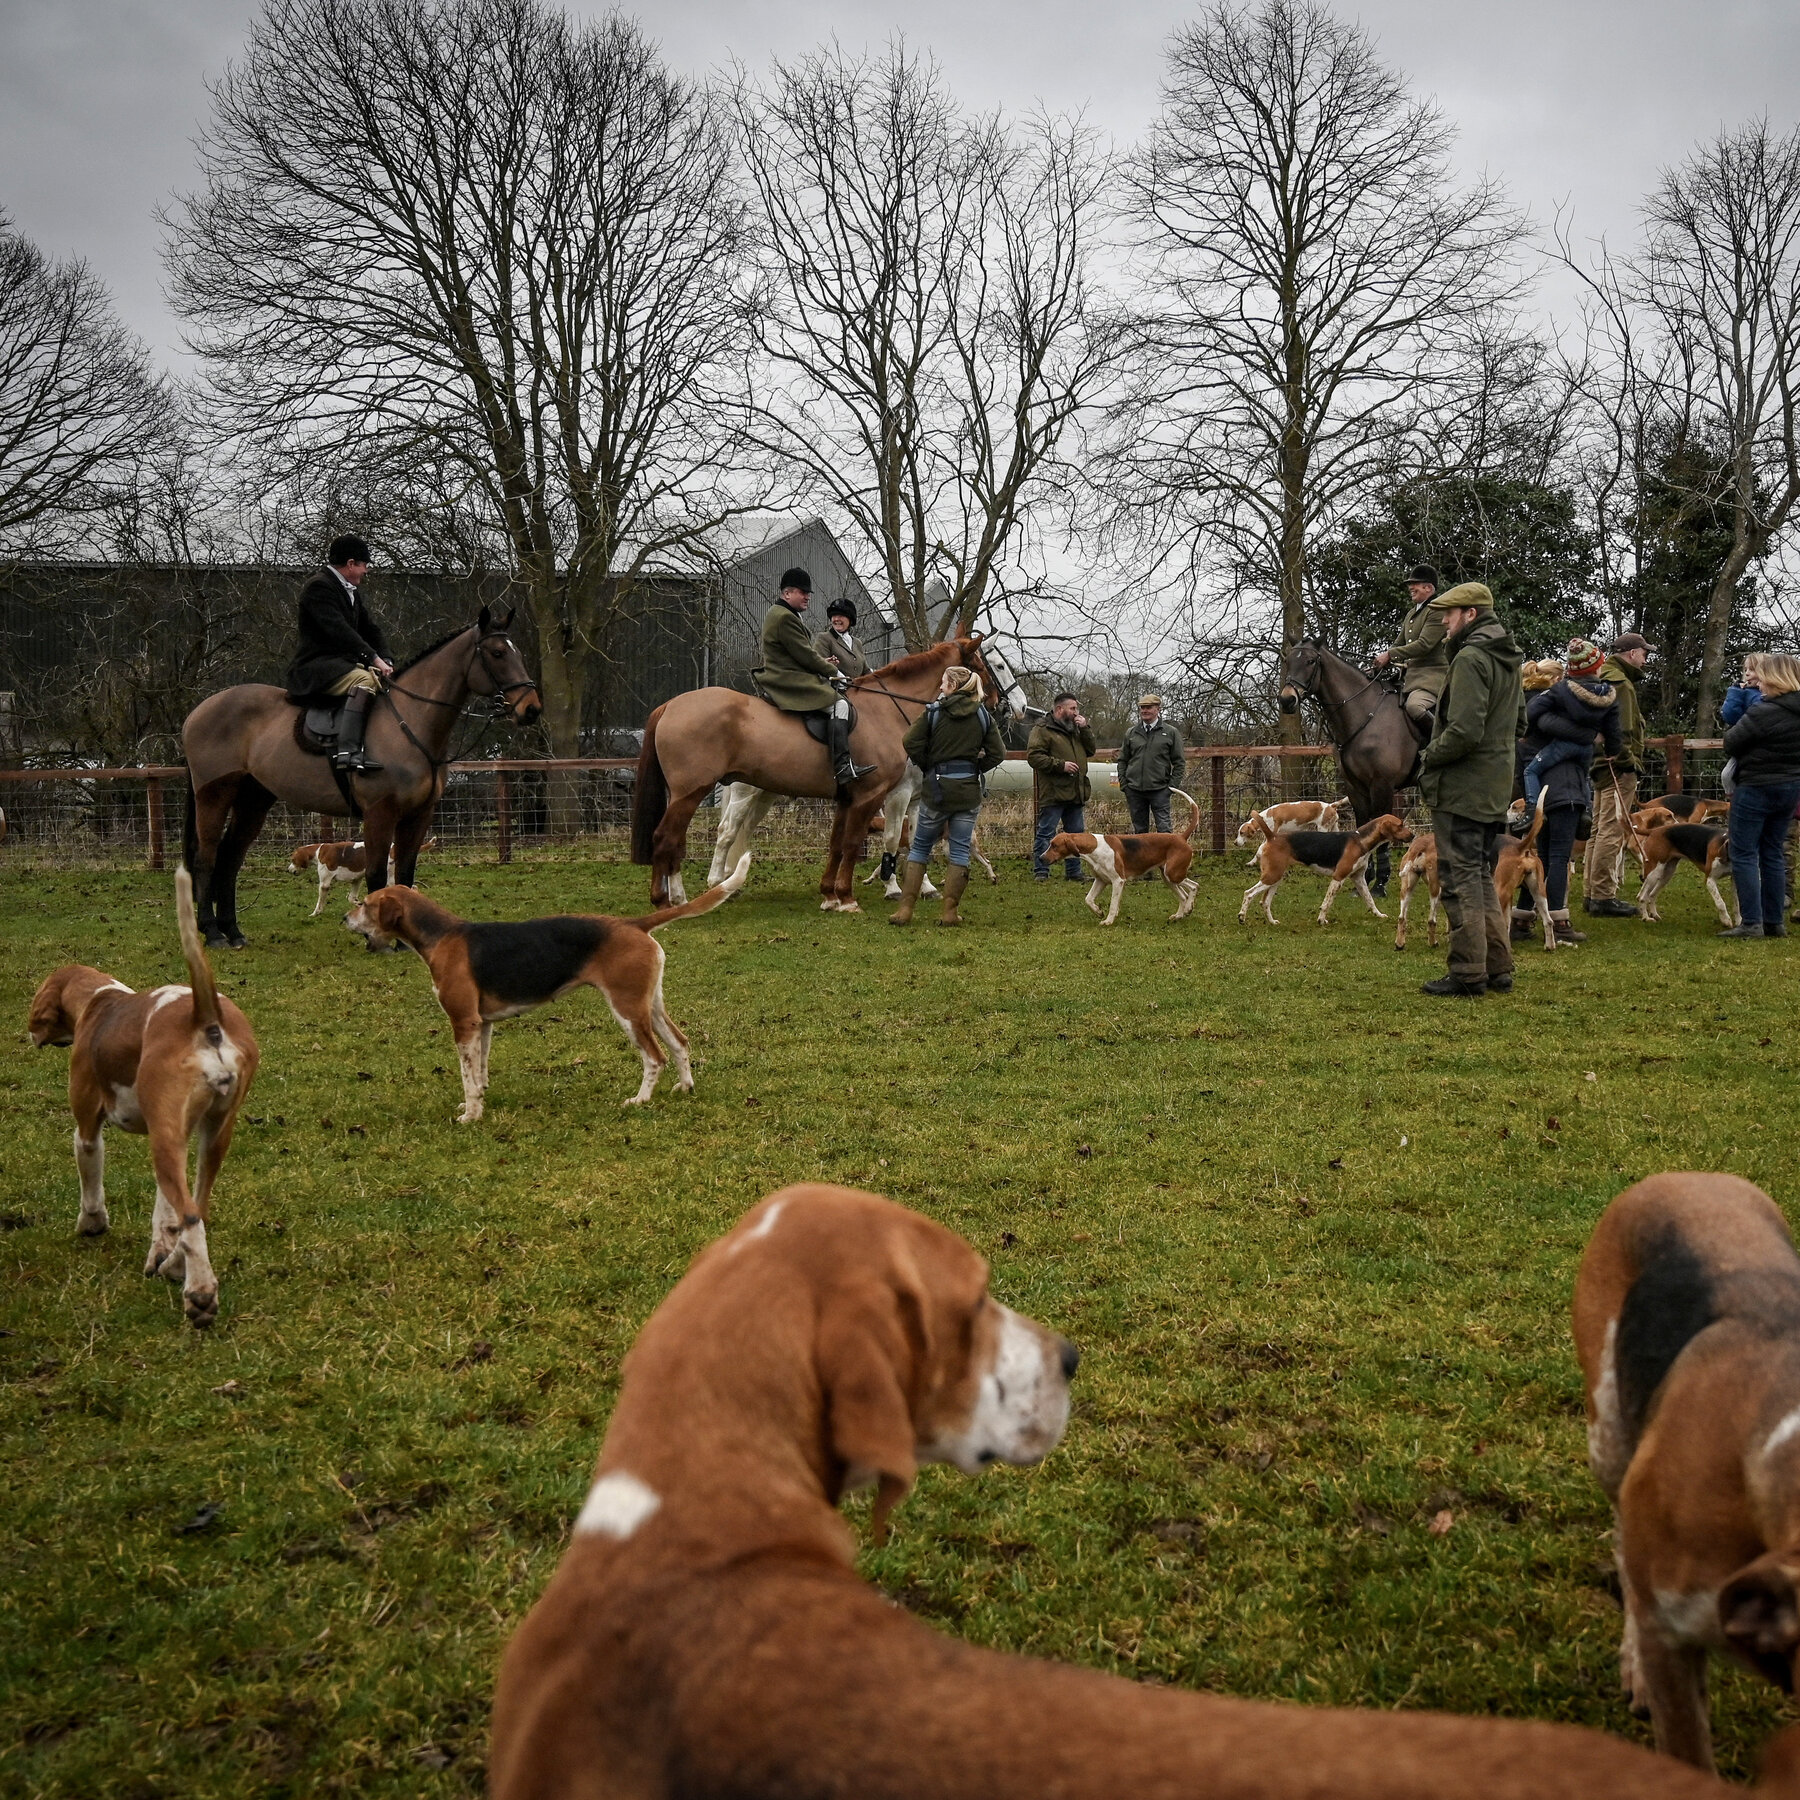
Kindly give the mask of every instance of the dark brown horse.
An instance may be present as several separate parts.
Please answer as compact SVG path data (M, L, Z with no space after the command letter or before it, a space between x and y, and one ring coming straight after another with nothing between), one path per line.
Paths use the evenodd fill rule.
M745 782L778 795L830 797L836 792L827 750L809 735L799 717L736 689L707 687L682 694L653 711L647 723L636 776L632 828L632 861L650 866L653 905L677 904L686 896L681 874L689 826L695 811L719 783ZM848 692L859 714L850 744L855 761L869 767L837 809L820 891L824 910L858 912L853 889L855 864L871 820L905 768L904 734L938 692L944 670L961 663L981 674L986 704L999 713L1003 701L975 637L949 640L896 660L853 681Z
M1419 742L1405 714L1399 693L1380 677L1367 674L1352 663L1304 638L1291 650L1284 667L1278 702L1283 713L1294 714L1303 695L1316 701L1336 749L1339 768L1359 825L1395 811L1394 792L1410 783L1419 752ZM1372 886L1376 894L1384 893L1390 864L1386 844L1378 851Z
M469 696L488 696L519 725L530 724L542 711L537 689L507 631L513 615L494 616L484 607L477 622L434 643L390 679L368 718L367 747L383 768L375 775L348 777L362 815L369 892L387 885L391 850L398 880L409 885L444 782L444 760L452 728ZM325 758L302 749L295 734L301 714L277 685L244 683L214 694L190 712L182 731L190 784L183 858L198 890L200 926L209 944L245 945L237 920L236 879L246 854L276 800L310 812L340 816L351 813Z

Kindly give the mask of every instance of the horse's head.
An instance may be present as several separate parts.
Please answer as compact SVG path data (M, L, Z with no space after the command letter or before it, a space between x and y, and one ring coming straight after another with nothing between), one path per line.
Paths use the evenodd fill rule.
M993 713L1004 716L1010 712L1009 699L987 656L980 647L983 641L982 635L977 633L970 637L953 640L959 665L975 670L981 681L983 702Z
M1278 697L1280 712L1290 715L1297 712L1301 695L1314 692L1320 661L1318 646L1309 640L1303 639L1296 643L1286 658Z
M538 688L509 632L516 610L497 612L483 606L476 625L476 645L469 672L470 692L497 697L516 725L525 726L536 722L543 710Z

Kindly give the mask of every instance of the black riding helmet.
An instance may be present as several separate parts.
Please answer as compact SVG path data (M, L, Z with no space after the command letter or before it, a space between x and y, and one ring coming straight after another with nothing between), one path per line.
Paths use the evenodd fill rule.
M857 622L857 610L853 601L846 598L841 598L830 603L827 609L827 620L843 616L853 627Z

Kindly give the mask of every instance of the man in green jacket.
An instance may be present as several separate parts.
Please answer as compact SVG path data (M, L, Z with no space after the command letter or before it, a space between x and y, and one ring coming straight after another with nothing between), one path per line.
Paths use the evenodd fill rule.
M832 662L818 652L803 620L811 592L810 573L798 567L783 572L778 599L765 616L761 635L762 665L751 672L761 693L783 711L798 715L823 714L827 720L829 752L839 790L849 788L867 768L854 764L849 751L850 707L841 690L848 683Z
M1428 995L1449 996L1511 991L1514 982L1508 911L1496 892L1492 876L1513 788L1516 743L1526 727L1521 652L1495 614L1492 594L1485 585L1465 582L1432 603L1443 615L1449 674L1431 738L1420 757L1419 789L1433 817L1443 902L1450 925L1449 974L1422 987Z
M1613 639L1598 678L1614 684L1619 710L1621 745L1619 757L1610 761L1597 756L1590 773L1594 791L1593 826L1588 839L1583 875L1583 911L1597 916L1638 917L1638 908L1617 898L1625 853L1630 843L1630 816L1636 805L1638 776L1644 765L1645 731L1636 689L1652 646L1639 633L1627 632Z
M1185 753L1180 734L1161 717L1161 697L1151 692L1140 697L1138 722L1127 730L1116 756L1118 783L1127 800L1133 832L1151 831L1167 832L1171 830L1171 789L1185 778Z
M1037 881L1048 881L1050 872L1043 855L1052 837L1059 832L1085 832L1084 805L1091 791L1086 762L1096 753L1097 745L1075 695L1066 691L1056 695L1051 712L1030 732L1025 757L1034 774L1034 812L1036 818L1032 870ZM1065 859L1065 878L1071 881L1083 880L1079 857Z
M1410 603L1397 641L1375 658L1378 670L1395 663L1401 664L1403 708L1417 730L1427 732L1448 677L1448 660L1442 609L1433 605L1438 591L1438 573L1431 565L1414 566L1408 584Z

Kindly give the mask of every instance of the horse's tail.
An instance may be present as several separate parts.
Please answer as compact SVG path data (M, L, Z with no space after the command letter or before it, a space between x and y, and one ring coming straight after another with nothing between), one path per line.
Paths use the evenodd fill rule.
M648 717L637 765L633 797L631 857L634 864L647 865L652 862L654 835L668 807L668 785L658 757L656 741L659 721L666 707L658 706Z
M197 815L197 799L191 770L187 773L183 837L183 865L191 874L197 869L199 846Z

